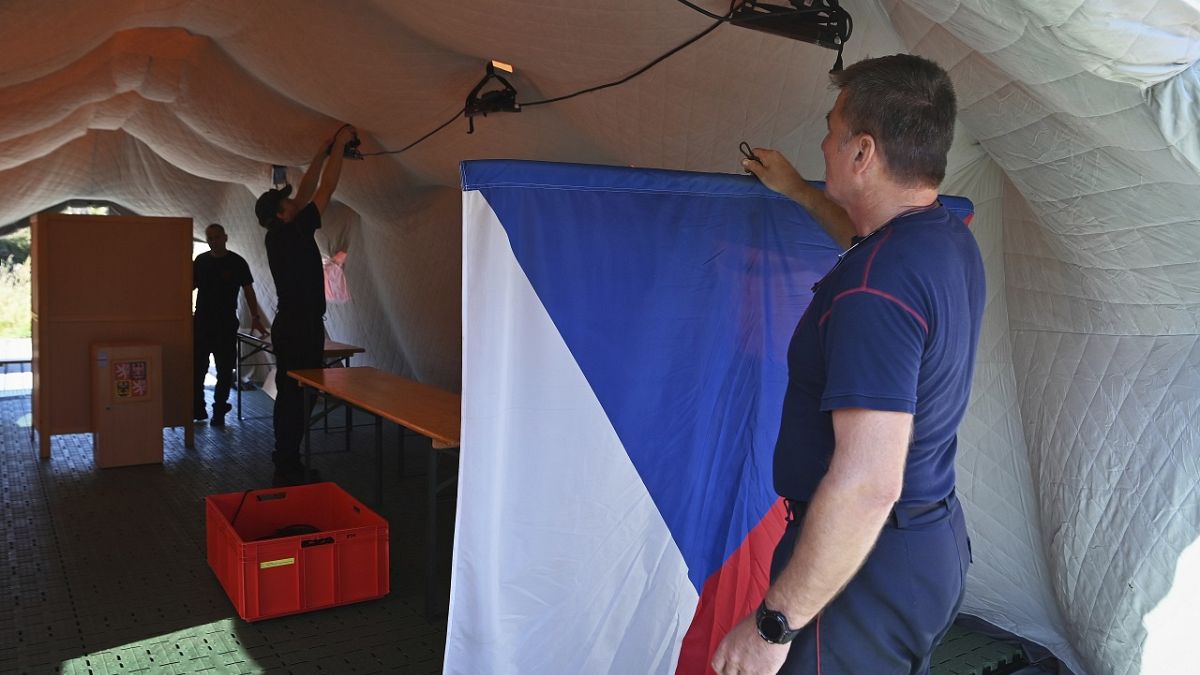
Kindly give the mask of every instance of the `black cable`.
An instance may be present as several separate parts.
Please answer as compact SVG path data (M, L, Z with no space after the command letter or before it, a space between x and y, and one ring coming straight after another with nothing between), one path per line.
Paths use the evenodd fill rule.
M704 37L729 20L738 0L732 0L729 13L723 16L714 14L685 0L676 0L716 20L713 24L698 34L660 56L641 68L619 80L591 87L561 96L519 104L523 107L530 107L562 101L585 94L621 85L644 73L668 58Z
M732 10L736 4L736 0L731 5L730 13L723 15L719 15L711 12L687 0L676 0L677 2L690 8L710 18L723 23L731 20Z
M384 150L373 152L361 153L363 157L384 155L391 154L399 154L407 151L441 131L455 121L465 113L465 108L455 113L455 115L439 126L415 141L397 150Z
M243 492L241 499L230 521L230 526L236 531L236 523L246 499L248 495L252 490L248 489Z
M723 20L717 22L699 34L669 51L635 72L617 81L612 82L571 93L563 96L520 104L522 106L536 106L560 101L607 88L617 86L634 78L710 33L722 24ZM407 151L436 134L465 114L465 107L456 112L454 116L415 141L397 150L384 150L361 153L362 157L377 156L402 153Z
M708 34L725 22L731 14L737 0L731 2L730 14L724 17L712 14L684 0L679 0L696 9L719 19L716 23L692 38L669 51L635 72L619 80L579 91L562 96L520 104L524 106L537 106L564 100L588 93L620 85L640 75L659 63L692 44ZM415 141L397 150L383 150L372 152L361 153L362 157L377 156L402 153L407 151L441 131L466 113L465 108L456 112L454 116Z
M322 531L314 525L308 524L294 524L283 527L277 529L274 533L257 538L253 541L259 541L276 538L316 533ZM236 536L240 539L242 535L236 531L236 523L248 496L252 490L247 488L243 493L239 502L230 521L230 526L234 531Z
M739 0L731 0L729 11L724 15L718 15L687 0L676 1L714 20L713 24L698 34L656 58L646 65L621 79L584 89L565 95L518 104L523 107L538 106L562 101L586 94L621 85L639 76L670 57L701 39L723 24L731 21ZM397 150L383 150L361 154L362 157L396 154L406 152L439 132L464 115L466 111L465 107L448 120L415 141ZM808 9L796 9L793 14L831 14L833 19L844 18L847 24L846 34L840 37L843 44L852 30L849 14L843 8L835 7L816 7Z

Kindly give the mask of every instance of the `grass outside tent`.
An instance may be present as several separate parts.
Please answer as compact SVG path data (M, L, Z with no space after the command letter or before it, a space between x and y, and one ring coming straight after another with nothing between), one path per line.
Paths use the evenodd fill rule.
M28 259L30 240L29 229L0 238L0 338L27 338L31 336L31 273Z

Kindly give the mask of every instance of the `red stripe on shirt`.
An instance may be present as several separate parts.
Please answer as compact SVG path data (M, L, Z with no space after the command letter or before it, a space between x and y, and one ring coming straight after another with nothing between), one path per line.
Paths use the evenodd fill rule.
M823 326L832 313L835 303L844 298L859 293L864 293L877 296L893 302L916 319L927 335L929 331L928 324L924 317L912 307L897 297L882 290L873 288L868 285L870 271L876 256L879 251L891 236L892 231L890 229L871 253L865 266L862 284L861 286L843 291L834 297L830 304L830 308L821 316L818 322L818 326Z

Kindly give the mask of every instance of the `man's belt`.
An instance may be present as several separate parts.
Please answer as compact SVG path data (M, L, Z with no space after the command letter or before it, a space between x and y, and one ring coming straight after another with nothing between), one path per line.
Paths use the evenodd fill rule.
M947 510L952 502L956 501L956 496L952 493L947 497L932 503L918 504L896 504L889 514L885 524L892 527L903 529L916 520L922 517L940 510ZM797 523L801 521L809 508L809 502L784 498L785 507L787 511L787 523Z

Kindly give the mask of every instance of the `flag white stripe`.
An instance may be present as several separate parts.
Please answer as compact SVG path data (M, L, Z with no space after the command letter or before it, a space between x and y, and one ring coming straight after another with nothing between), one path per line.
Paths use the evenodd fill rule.
M674 673L681 643L698 601L679 550L603 410L513 254L505 230L479 191L464 192L463 331L463 431L453 574L444 673L532 673Z

